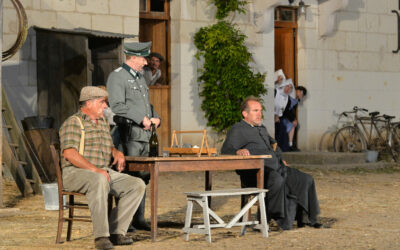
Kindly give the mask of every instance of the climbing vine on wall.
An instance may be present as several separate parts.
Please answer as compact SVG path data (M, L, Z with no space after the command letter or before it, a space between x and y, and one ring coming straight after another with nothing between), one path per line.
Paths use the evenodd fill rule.
M247 1L231 0L212 0L217 7L222 6L222 10L218 9L217 13L217 18L219 21L215 24L201 28L195 35L194 42L197 49L196 58L203 63L202 68L199 69L199 74L198 81L201 86L200 96L202 97L202 102L201 107L207 119L207 125L211 127L219 133L226 133L230 127L241 119L240 108L240 104L246 97L251 95L259 97L267 92L263 84L265 79L265 74L255 72L249 65L252 60L252 55L248 50L245 44L246 36L233 24L222 19L228 16L230 11L244 12L243 6ZM218 16L220 10L222 18ZM227 2L225 6L223 2Z
M244 7L247 3L246 1L240 0L211 0L213 3L217 8L216 19L221 20L227 17L231 11L232 12L245 13Z

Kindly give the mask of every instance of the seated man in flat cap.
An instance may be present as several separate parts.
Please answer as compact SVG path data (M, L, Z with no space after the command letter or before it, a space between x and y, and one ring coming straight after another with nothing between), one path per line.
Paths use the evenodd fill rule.
M88 86L81 89L79 101L80 110L64 122L59 131L62 157L62 172L64 188L68 191L84 193L87 198L93 224L93 231L95 239L95 245L97 249L112 249L114 245L130 245L134 241L129 237L125 236L131 220L140 203L145 191L145 184L141 179L121 173L125 166L125 156L113 146L109 126L103 115L104 111L107 107L106 100L108 92L98 87ZM119 198L118 204L108 217L108 197L110 193ZM111 168L112 164L116 166L116 172Z
M114 119L117 125L120 136L120 144L118 147L125 155L134 156L149 156L149 141L151 134L151 125L154 124L157 128L160 124L160 119L149 100L149 91L145 80L141 72L143 68L147 63L145 56L149 55L152 42L144 43L124 43L124 52L126 55L126 62L110 74L107 81L107 89L109 93L109 101L111 109L115 114ZM132 225L135 229L131 228L132 232L136 229L141 229L149 231L150 227L144 218L145 208L145 197L144 197L132 221ZM133 175L141 178L148 184L150 177L149 172L132 172Z
M163 83L162 73L160 69L160 64L164 59L160 54L156 52L152 52L149 56L149 61L148 65L143 68L143 73L146 80L147 85L149 86L153 86L153 85L157 86L161 86Z

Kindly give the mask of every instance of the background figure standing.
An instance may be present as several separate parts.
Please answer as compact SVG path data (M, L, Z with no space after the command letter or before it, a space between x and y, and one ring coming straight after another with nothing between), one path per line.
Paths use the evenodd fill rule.
M296 89L296 98L292 98L290 95L288 102L284 111L282 117L280 117L280 121L284 128L288 136L288 141L289 151L301 151L296 147L298 146L294 143L295 133L298 130L299 126L297 118L297 109L298 105L306 94L307 94L307 90L305 87L301 86L297 86Z
M148 156L149 152L149 141L151 134L151 124L154 123L157 128L160 124L160 118L149 101L149 91L145 80L141 72L143 68L147 63L146 58L150 53L151 42L139 43L124 43L124 52L126 55L126 62L110 74L107 81L107 88L109 92L109 101L112 111L115 113L114 120L119 128L121 138L119 148L123 150L126 155L133 156ZM150 230L150 227L144 218L145 206L145 197L144 197L132 221L132 226L137 229ZM132 172L132 175L142 178L147 185L150 178L149 172Z
M143 68L143 72L146 82L148 86L153 86L153 85L157 86L161 86L163 83L162 73L160 69L160 65L163 60L164 62L164 58L160 54L156 52L152 52L149 56L148 65Z
M277 90L274 101L275 134L275 138L277 141L279 146L283 152L290 151L290 148L288 134L291 129L287 130L285 121L282 122L282 117L286 109L291 106L290 95L294 92L294 88L293 83L291 79L287 79L281 83L281 86Z

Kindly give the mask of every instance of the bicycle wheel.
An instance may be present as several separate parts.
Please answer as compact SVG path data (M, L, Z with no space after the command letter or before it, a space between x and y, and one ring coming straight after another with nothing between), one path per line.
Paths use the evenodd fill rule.
M335 152L361 152L366 150L366 143L363 137L360 133L358 129L352 126L347 126L342 128L336 133L336 134L334 138L333 145Z
M398 162L400 157L400 125L396 125L398 126L393 127L389 138L389 145L391 149L391 153L395 161Z

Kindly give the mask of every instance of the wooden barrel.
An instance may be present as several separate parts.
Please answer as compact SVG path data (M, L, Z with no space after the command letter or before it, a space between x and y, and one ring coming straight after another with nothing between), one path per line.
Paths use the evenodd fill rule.
M21 121L25 131L24 132L26 143L32 159L35 163L35 167L39 174L43 183L50 183L56 181L56 171L53 165L51 155L49 150L50 144L54 143L57 139L57 133L53 127L52 129L54 119L50 117L37 116L39 117L28 117Z

